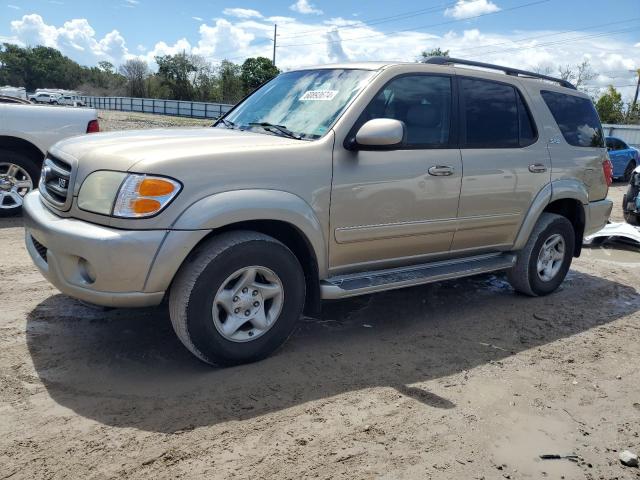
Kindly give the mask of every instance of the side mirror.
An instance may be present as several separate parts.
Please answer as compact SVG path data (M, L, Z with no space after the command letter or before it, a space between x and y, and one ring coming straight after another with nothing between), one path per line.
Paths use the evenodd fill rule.
M350 146L352 150L389 150L399 148L406 144L406 127L404 123L396 119L380 118L367 121L364 125L362 125L356 134L355 139L351 139Z

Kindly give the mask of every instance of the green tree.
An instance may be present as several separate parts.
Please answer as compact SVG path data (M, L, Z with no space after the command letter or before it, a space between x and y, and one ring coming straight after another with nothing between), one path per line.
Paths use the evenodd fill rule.
M127 92L132 97L145 97L147 94L146 83L146 79L149 73L149 69L147 63L140 59L134 58L126 61L119 69L121 74L126 78L127 84Z
M0 54L0 62L3 66L0 70L0 83L16 86L22 86L31 91L37 88L54 88L75 89L82 81L83 67L62 54L57 49L41 46L24 48L16 45L4 44Z
M166 85L171 93L171 99L182 100L191 100L193 97L193 86L191 82L191 76L196 71L196 67L193 62L191 56L185 53L181 53L176 55L155 56L156 63L158 64L158 75L161 79L164 85Z
M102 61L98 62L98 68L104 72L109 74L113 74L115 70L114 66L111 62L107 61Z
M218 68L218 77L217 81L218 85L217 91L216 100L223 103L237 103L244 95L244 89L241 77L241 67L227 60L223 60Z
M265 57L255 57L246 59L241 68L241 78L245 94L250 93L264 83L270 80L279 74L280 70L274 65L271 60Z
M426 62L426 60L430 57L449 57L449 50L443 50L439 47L426 51L422 52L418 61L422 63Z
M605 123L623 123L625 115L624 114L624 103L621 95L614 87L610 85L605 93L600 97L596 103L596 108L602 122Z

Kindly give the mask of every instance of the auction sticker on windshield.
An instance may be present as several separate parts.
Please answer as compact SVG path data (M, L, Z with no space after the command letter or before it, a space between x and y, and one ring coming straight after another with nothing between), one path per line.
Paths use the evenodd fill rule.
M336 95L339 91L331 90L311 90L306 92L298 99L301 101L328 101L332 100Z

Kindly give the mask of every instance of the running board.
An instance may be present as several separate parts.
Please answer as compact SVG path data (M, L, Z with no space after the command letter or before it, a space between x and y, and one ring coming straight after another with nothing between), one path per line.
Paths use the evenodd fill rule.
M497 253L477 256L390 269L337 276L329 278L321 282L321 298L329 300L338 299L413 286L459 278L500 270L509 269L515 264L516 255L512 253Z

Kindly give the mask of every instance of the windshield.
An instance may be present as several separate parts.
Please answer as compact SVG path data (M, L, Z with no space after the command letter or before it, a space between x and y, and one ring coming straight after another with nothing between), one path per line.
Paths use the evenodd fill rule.
M326 133L353 98L363 89L375 72L366 70L344 69L320 69L289 72L280 75L259 89L254 93L216 125L241 129L254 128L274 134L283 135L304 139L318 139Z

